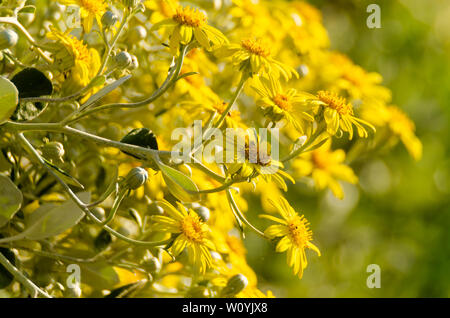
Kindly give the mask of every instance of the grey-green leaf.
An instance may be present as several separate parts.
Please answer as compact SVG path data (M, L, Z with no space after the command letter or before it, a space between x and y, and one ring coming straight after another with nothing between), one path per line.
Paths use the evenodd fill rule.
M15 85L10 81L4 77L0 76L0 124L8 120L15 110L17 106L19 99L19 94L17 89Z
M23 200L23 196L21 192L11 180L6 176L0 174L0 227L4 226L15 214L20 208Z
M42 158L48 166L49 166L54 169L55 173L66 183L70 185L75 186L81 189L84 189L84 186L76 179L66 172L50 162L44 158Z
M163 162L157 162L157 164L163 174L163 177L167 185L169 190L175 197L183 202L188 202L197 201L199 198L199 194L196 194L199 190L197 186L190 178L179 171L162 163Z
M104 87L96 93L93 95L81 106L80 111L85 109L87 108L102 98L121 85L131 77L131 75L128 75L123 77Z
M69 200L60 205L50 204L43 205L31 214L28 220L26 230L20 234L22 237L30 240L39 240L58 235L64 232L77 224L84 216L84 212L70 199ZM84 202L90 202L90 193L88 192L78 193L78 197Z

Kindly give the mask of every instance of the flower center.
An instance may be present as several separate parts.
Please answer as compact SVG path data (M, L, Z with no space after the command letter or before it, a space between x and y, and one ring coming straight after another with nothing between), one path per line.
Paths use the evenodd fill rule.
M307 242L311 240L312 236L312 232L311 231L308 227L308 225L307 221L303 217L295 216L288 223L288 228L290 236L293 242L296 246L301 248L305 246Z
M213 108L220 114L222 114L226 109L228 105L228 103L224 102L220 102L215 104L214 103Z
M261 39L255 39L257 40L250 39L246 39L241 42L241 46L249 52L256 55L264 57L268 57L271 53L269 48L265 45L262 43Z
M204 13L200 12L199 10L188 7L178 7L176 13L173 17L173 20L180 24L185 25L192 27L200 27L207 23L207 19Z
M342 97L339 97L336 93L325 91L319 91L318 94L318 98L323 102L329 107L335 109L338 113L342 115L346 115L348 114L353 115L353 111L352 106L350 103L348 103L346 99Z
M323 153L318 151L313 151L311 154L311 158L315 166L320 169L324 170L327 168L328 164L327 157L327 153Z
M278 94L273 98L273 102L280 108L286 111L290 110L291 106L288 96L280 94Z
M103 0L79 0L80 6L84 8L87 11L91 13L100 13L106 10L106 5Z
M181 222L181 230L188 240L198 243L202 242L203 238L204 232L202 225L203 225L199 218L200 217L188 215Z

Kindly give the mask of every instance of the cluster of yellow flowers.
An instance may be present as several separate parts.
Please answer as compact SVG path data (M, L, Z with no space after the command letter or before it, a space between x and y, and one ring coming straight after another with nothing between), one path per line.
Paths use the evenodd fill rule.
M381 75L363 70L343 54L330 50L328 37L317 9L303 1L236 0L228 1L189 1L199 6L195 8L171 0L123 1L84 0L57 0L58 4L78 6L81 10L81 32L62 30L58 18L42 40L53 63L38 68L51 72L59 95L77 94L75 116L69 117L67 102L58 109L48 107L53 115L46 115L45 120L64 123L99 136L95 141L100 147L89 143L73 146L72 127L46 135L65 144L67 152L63 167L74 175L96 196L100 192L98 180L104 180L110 166L119 166L119 176L125 176L132 169L144 165L142 156L131 157L113 143L132 129L149 128L156 138L162 160L155 163L143 160L149 180L126 195L111 224L119 233L101 253L101 264L93 263L101 273L101 265L113 267L121 281L109 284L105 278L100 285L81 280L81 288L84 296L96 296L103 290L133 285L142 280L150 273L152 277L136 294L140 296L243 297L272 297L271 291L261 292L256 275L247 263L243 238L248 229L273 243L276 252L287 254L287 264L300 279L307 265L306 249L311 249L319 255L320 238L315 246L309 223L282 195L291 183L308 177L318 191L328 188L341 200L344 196L340 181L356 184L358 180L345 153L352 152L352 161L361 154L370 155L400 140L416 160L421 156L421 144L414 133L414 123L398 108L390 104L391 92L381 85ZM196 119L213 128L280 128L280 158L260 157L256 160L221 164L204 162L204 158L190 163L179 163L164 159L162 155L173 148L172 132L178 127L191 127ZM98 240L104 229L86 221L57 239L58 252L74 250L76 256L89 254L94 236ZM30 201L24 208L25 213L31 213L47 201L64 199L62 188L53 188L50 193ZM83 108L107 83L130 74L131 78L107 93L93 108ZM104 200L92 211L100 214L109 209L113 210L121 203ZM260 194L263 211L249 205L246 199L250 192ZM126 241L128 237L166 242L153 247ZM249 220L258 216L270 221L265 230L259 230ZM346 151L333 147L337 139L347 142ZM245 152L255 145L247 138ZM267 174L268 164L276 170ZM70 134L62 139L60 132ZM151 98L140 102L145 95Z

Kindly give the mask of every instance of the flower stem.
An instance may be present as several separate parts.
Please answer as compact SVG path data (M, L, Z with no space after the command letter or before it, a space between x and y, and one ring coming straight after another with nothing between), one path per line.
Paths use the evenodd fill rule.
M30 291L33 298L40 296L47 298L52 298L52 297L38 287L13 265L12 265L6 257L1 253L0 254L0 264L10 272L17 280L18 281Z

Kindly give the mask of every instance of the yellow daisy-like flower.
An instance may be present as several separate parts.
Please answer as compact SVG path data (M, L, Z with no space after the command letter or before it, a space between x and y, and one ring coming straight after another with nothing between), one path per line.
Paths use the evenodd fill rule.
M54 28L51 28L51 32L47 33L47 37L52 40L56 40L54 58L56 67L61 71L62 71L66 80L65 84L68 86L73 86L70 90L76 90L89 84L90 80L96 75L101 63L100 57L97 50L88 47L81 41L67 32L63 33Z
M419 160L422 155L422 144L420 140L416 137L415 132L415 124L402 110L395 106L388 106L387 109L389 115L387 120L390 130L397 136L398 136L410 154L415 160Z
M309 228L309 224L302 214L300 217L291 206L287 200L280 196L279 203L269 199L270 203L274 206L282 217L282 219L269 215L261 215L259 216L277 222L278 224L269 226L264 233L269 237L273 239L280 238L276 247L276 251L281 253L287 251L287 262L290 267L293 267L294 273L296 275L300 278L302 278L304 269L307 267L307 260L305 250L307 248L314 250L319 256L321 255L319 250L312 242L312 232Z
M364 126L367 126L375 132L376 131L375 127L368 122L354 116L353 107L345 98L338 96L335 92L319 91L316 96L315 96L308 100L314 105L320 107L319 112L323 109L323 115L326 125L327 132L331 135L335 135L341 131L349 133L349 139L352 140L354 131L353 124L357 129L357 135L364 138L368 137L368 132Z
M154 24L151 30L156 30L164 27L172 29L169 44L171 50L174 54L179 51L180 44L185 45L189 44L194 38L204 49L211 50L221 46L223 44L228 42L227 38L217 29L207 24L207 18L205 14L197 9L179 6L172 18L166 19Z
M343 163L345 159L345 152L341 149L333 151L329 149L331 143L328 142L321 147L310 152L305 153L293 161L292 166L295 175L298 177L310 176L314 180L314 184L317 190L322 190L328 187L337 198L343 199L344 195L342 188L338 180L345 181L354 184L358 183L358 179L351 168Z
M257 135L251 136L244 133L241 137L245 138L245 143L241 145L239 140L236 144L233 134L227 134L226 139L226 147L223 155L227 155L230 153L234 154L234 157L230 163L230 158L224 158L224 162L227 162L228 174L234 179L238 179L250 181L255 178L261 177L265 182L273 182L278 186L285 191L287 191L287 186L284 180L286 178L295 184L295 181L289 174L282 170L283 166L282 162L279 161L272 158L271 154L270 143L260 141ZM240 132L244 130L238 130L238 137Z
M233 64L239 67L240 70L251 72L252 75L259 74L265 74L278 78L281 74L287 81L294 76L298 79L298 74L295 69L276 60L271 55L271 46L260 38L249 38L241 41L241 44L228 44L220 55L225 57L227 56L231 56Z
M213 260L209 251L215 249L214 244L208 238L210 230L207 224L203 222L199 216L191 209L187 210L182 204L177 202L178 210L168 202L164 200L157 203L160 205L168 216L153 216L154 228L156 230L172 233L177 235L170 249L173 256L178 256L187 247L189 261L193 267L201 273L205 273L206 269L213 267Z
M310 114L306 112L307 108L304 102L304 95L300 93L294 88L284 90L281 85L280 82L270 77L269 79L263 77L259 80L256 80L252 88L261 98L258 100L257 105L265 110L265 115L274 122L276 122L284 118L287 122L291 124L302 134L304 130L305 122L313 122L314 118Z
M57 0L61 3L65 5L76 5L80 7L80 14L82 21L84 30L89 33L93 25L95 19L100 27L101 25L101 19L103 15L107 9L107 5L104 0Z

